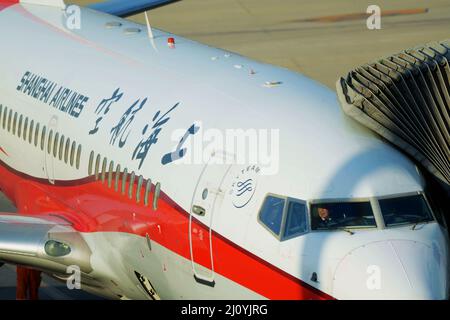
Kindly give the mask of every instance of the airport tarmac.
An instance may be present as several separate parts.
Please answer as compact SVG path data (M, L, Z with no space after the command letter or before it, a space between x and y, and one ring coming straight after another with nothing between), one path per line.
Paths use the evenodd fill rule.
M450 2L446 0L413 1L409 0L318 0L314 1L298 0L183 0L168 6L159 8L148 13L152 26L210 45L234 52L268 63L288 68L306 75L333 89L338 78L356 66L407 48L429 42L450 38ZM44 276L44 284L41 290L41 298L46 299L90 299L96 297L77 291L69 291L64 285ZM0 299L15 299L15 275L13 266L4 266L0 271ZM382 10L380 30L368 30L366 23L368 5L378 5ZM14 207L0 195L0 212L14 212ZM144 24L144 18L142 14L130 18ZM83 5L94 1L68 1Z
M314 0L183 0L176 3L149 12L149 18L152 26L216 47L222 48L251 58L297 71L325 84L334 90L336 80L354 67L405 49L428 42L450 38L450 0L424 0L420 1L402 0ZM365 13L369 5L379 5L381 12L381 30L369 30L366 23L367 17ZM141 23L145 23L145 17L141 14L130 18ZM71 2L79 4L91 3L92 1L80 0Z

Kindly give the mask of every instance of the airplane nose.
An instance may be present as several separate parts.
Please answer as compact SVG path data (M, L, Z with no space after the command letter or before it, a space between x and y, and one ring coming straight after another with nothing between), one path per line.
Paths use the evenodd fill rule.
M443 252L434 244L430 246L420 242L405 240L391 240L387 241L373 242L355 249L350 252L341 260L336 269L333 282L333 296L339 299L397 299L402 300L411 299L415 300L430 299L444 299L448 298L447 287L447 272L446 268L447 262Z

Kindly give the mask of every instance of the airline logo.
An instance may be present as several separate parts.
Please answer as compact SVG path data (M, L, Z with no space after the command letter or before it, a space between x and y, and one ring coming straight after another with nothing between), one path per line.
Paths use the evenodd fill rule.
M241 170L234 180L230 193L232 196L232 202L235 208L243 208L249 204L253 197L255 193L257 184L257 177L261 170L258 166L254 165L250 165L245 168Z

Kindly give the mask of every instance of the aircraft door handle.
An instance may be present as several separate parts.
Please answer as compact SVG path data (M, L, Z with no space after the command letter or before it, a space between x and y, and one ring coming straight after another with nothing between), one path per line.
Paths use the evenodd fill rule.
M203 207L196 205L195 204L192 208L192 212L197 215L201 216L205 216L206 212L206 211Z

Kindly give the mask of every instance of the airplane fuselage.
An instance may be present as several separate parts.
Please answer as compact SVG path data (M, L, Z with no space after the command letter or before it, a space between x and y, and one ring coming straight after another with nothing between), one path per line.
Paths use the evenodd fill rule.
M58 8L18 4L0 10L0 188L15 204L19 213L36 217L51 217L66 221L81 234L89 249L88 266L83 273L83 289L111 298L218 299L441 298L447 297L447 237L435 219L414 229L411 222L391 227L384 220L378 199L413 195L423 197L425 184L417 168L411 161L341 113L334 92L294 72L264 64L155 29L151 42L142 25L82 8L82 29L70 31L64 23L64 12ZM371 227L346 230L312 230L311 209L320 201L365 202L375 213ZM261 213L269 195L273 195L287 206L293 203L304 204L309 216L304 232L287 238L263 223ZM252 162L241 154L237 142L230 148L229 139L243 136L245 141L268 142ZM377 266L382 274L381 287L369 285ZM176 45L168 45L168 38L174 38Z

